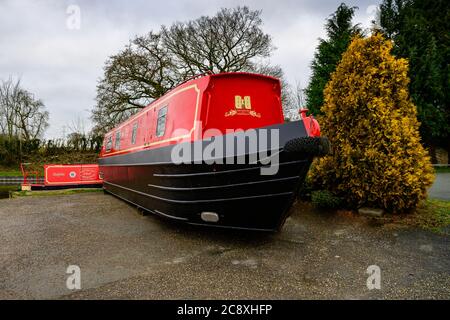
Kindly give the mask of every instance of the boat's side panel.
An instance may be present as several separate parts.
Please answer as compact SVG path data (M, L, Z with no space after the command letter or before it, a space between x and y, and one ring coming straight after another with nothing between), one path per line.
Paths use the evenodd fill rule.
M275 230L282 224L300 183L303 181L312 159L312 155L294 156L281 152L277 172L273 175L261 175L261 163L249 164L173 164L172 155L173 146L99 159L100 167L104 177L104 189L137 205L159 214L192 223L205 223L200 217L201 212L213 212L219 215L219 222L210 224L222 226L270 230ZM305 137L306 133L301 123L290 123L279 126L272 126L268 128L280 130L280 140L282 146L289 140L295 137ZM209 141L197 141L204 145ZM247 140L246 151L250 148ZM191 146L194 150L195 143Z
M204 166L202 173L196 173L191 171L193 167L184 165L178 166L162 165L148 166L119 167L115 166L104 169L107 175L117 173L117 178L112 181L105 181L104 188L110 192L145 209L164 216L192 223L241 228L268 230L277 230L282 223L293 200L300 183L304 178L310 164L308 158L300 161L283 162L279 171L275 176L261 178L258 167L249 167L227 166L226 171L218 167ZM213 212L218 214L220 220L216 223L207 223L201 219L201 212ZM132 179L124 180L120 179L125 170Z

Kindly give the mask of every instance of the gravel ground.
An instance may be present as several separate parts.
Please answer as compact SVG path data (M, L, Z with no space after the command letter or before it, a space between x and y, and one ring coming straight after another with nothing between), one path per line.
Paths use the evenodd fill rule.
M302 204L296 204L282 232L273 234L205 228L176 224L151 215L143 216L133 207L112 196L99 193L88 193L63 196L31 197L0 200L0 299L112 299L201 299L205 298L240 299L252 298L259 299L378 299L383 298L406 299L450 299L450 255L449 238L420 230L381 225L368 218L356 217L344 213L336 214L317 213ZM81 269L81 290L72 291L66 288L66 267L77 264ZM367 277L366 270L371 264L381 267L381 289L369 290L366 285Z

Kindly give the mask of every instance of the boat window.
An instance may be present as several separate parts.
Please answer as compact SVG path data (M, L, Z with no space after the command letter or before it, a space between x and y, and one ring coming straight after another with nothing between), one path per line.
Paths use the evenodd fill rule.
M118 131L116 132L115 143L115 149L118 150L120 149L120 142L121 136L120 131Z
M112 148L112 136L109 136L107 139L106 148L106 152L110 152Z
M159 137L163 136L165 132L166 121L167 111L167 106L165 106L158 111L157 125L156 132L156 136Z
M131 144L135 144L136 142L137 132L138 124L136 121L133 126L131 140Z

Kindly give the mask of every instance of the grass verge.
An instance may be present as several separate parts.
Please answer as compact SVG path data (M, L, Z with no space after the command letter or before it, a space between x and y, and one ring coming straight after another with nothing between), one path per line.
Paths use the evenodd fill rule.
M450 229L450 201L432 199L428 199L413 213L402 215L386 215L381 218L377 218L377 220L381 221L385 224L395 227L407 226L424 229L435 233L449 235Z
M7 177L23 176L22 175L22 171L17 168L13 168L1 167L0 165L0 176Z
M419 208L415 214L411 217L416 225L428 230L438 233L443 233L444 229L450 225L450 201L441 200L433 199L429 199L423 206Z
M22 197L27 196L48 196L67 195L83 193L101 192L104 189L100 188L76 188L74 189L50 190L46 190L26 191L20 191L12 192L12 198Z
M434 167L436 173L450 173L450 167Z
M3 192L16 191L20 190L20 186L18 185L0 185L0 192Z

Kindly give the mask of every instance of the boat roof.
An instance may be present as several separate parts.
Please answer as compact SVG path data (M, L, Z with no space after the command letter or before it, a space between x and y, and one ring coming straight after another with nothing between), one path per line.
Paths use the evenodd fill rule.
M255 73L245 72L223 72L225 73L210 74L211 77L224 77L236 75L244 75L253 76L271 79L274 80L279 81L279 79L278 78L267 75Z
M149 104L152 104L170 92L190 83L200 79L208 77L213 78L219 78L232 76L239 75L249 76L261 78L265 78L276 81L280 81L279 80L278 78L267 75L255 73L245 72L224 72L220 73L205 73L197 75L180 83L180 84L166 92L164 95L153 101Z
M175 87L167 91L165 94L149 103L149 104L134 114L124 121L108 131L105 135L105 137L110 136L115 131L119 128L128 123L132 121L136 118L142 113L146 112L147 109L170 93L183 87L188 85L193 82L206 77L215 78L220 78L238 75L249 76L269 79L275 81L279 81L279 79L274 77L262 74L253 73L247 72L225 72L221 73L206 73L195 76L181 83Z

